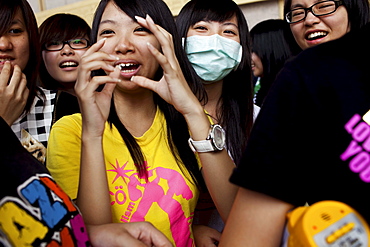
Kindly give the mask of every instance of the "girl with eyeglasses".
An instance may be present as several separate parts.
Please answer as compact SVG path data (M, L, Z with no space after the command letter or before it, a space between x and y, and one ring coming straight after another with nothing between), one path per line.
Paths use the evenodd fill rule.
M284 14L286 21L290 24L290 28L295 39L299 47L303 50L316 45L342 37L343 35L352 30L360 28L369 21L369 2L366 0L327 0L323 1L311 0L285 0L284 7Z
M51 123L55 122L63 116L81 112L80 111L78 103L74 90L74 86L76 82L78 69L82 55L86 52L90 45L89 37L91 30L90 26L83 19L78 16L71 14L60 13L50 16L41 24L39 29L40 33L40 40L42 52L42 61L40 69L40 78L44 88L51 90L56 90L56 100Z

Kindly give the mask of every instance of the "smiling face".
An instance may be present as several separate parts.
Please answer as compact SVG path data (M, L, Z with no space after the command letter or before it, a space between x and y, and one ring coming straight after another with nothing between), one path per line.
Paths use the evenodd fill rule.
M0 72L2 69L5 61L11 61L12 66L17 65L23 70L26 68L29 58L30 54L29 47L29 39L27 30L23 16L20 10L18 10L15 15L11 25L8 29L8 31L3 34L0 38Z
M130 78L135 75L144 76L148 78L153 79L159 67L158 62L148 49L148 42L158 49L160 49L160 44L154 35L147 29L140 25L126 14L110 1L107 5L102 16L98 31L97 40L106 38L105 44L100 50L119 58L113 65L119 67L121 71L120 75L122 82L118 84L118 87L123 87L128 89L139 88L136 84L131 82Z
M210 36L216 34L217 34L223 37L231 39L239 43L240 43L240 39L237 19L235 15L231 19L224 22L208 21L200 21L191 26L188 31L187 36L188 37L195 35Z
M328 15L316 17L310 12L308 12L306 18L301 21L296 23L290 24L291 31L297 43L302 49L306 49L315 45L340 38L350 30L348 15L346 8L342 5L333 13ZM320 1L314 0L292 0L291 9L302 7L307 8Z
M66 88L64 89L73 88L77 78L78 67L82 56L88 48L75 50L71 48L68 44L65 44L62 50L58 51L51 51L43 50L42 55L46 68L51 77L53 78ZM88 38L86 37L75 37L78 38Z

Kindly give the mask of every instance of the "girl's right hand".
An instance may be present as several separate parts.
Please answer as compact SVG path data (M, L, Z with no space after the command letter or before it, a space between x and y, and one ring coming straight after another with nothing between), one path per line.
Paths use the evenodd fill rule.
M21 68L16 64L12 70L12 66L9 61L5 62L0 74L0 115L7 123L10 126L19 118L23 111L27 102L29 94L29 90L27 87L27 81L26 77L24 73L22 73Z
M117 59L100 50L103 46L106 39L102 39L89 48L82 57L80 62L77 79L75 86L75 91L79 101L82 117L83 129L84 133L88 133L93 136L102 136L104 129L105 123L107 120L109 114L112 96L116 83L121 80L114 78L116 73L119 74L119 70L110 65L110 64ZM108 75L91 77L91 71L102 69ZM97 91L98 87L104 84L104 88L100 91Z

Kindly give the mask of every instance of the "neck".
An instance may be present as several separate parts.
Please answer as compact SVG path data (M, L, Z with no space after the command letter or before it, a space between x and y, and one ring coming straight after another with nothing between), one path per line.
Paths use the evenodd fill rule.
M155 117L156 111L156 106L154 102L153 95L152 91L148 91L149 93L142 95L129 95L125 94L125 95L118 93L114 93L114 103L116 108L117 114L120 120L131 134L137 137L141 136L149 129L152 124Z
M207 112L214 118L214 120L218 122L216 114L219 101L221 97L222 93L223 81L219 81L211 84L204 84L205 89L207 94L208 99L207 103L204 107Z

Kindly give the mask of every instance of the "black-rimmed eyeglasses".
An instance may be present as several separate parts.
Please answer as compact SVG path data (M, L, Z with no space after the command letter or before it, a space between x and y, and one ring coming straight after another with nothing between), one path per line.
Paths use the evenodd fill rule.
M340 6L344 3L342 1L334 0L329 0L327 1L323 1L316 3L311 6L307 8L296 8L287 13L285 17L286 21L290 24L298 22L304 20L306 17L309 10L314 16L321 16L328 15L335 12L339 6Z
M86 39L84 38L80 38L82 39L73 39L66 41L54 41L48 42L44 45L44 49L48 51L59 51L63 49L65 45L66 44L68 44L70 47L71 48L76 50L80 49L84 49L90 46L90 42Z

